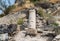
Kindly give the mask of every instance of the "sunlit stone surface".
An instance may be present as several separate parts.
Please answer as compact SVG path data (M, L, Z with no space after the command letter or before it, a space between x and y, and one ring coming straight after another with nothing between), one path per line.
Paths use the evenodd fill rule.
M28 27L31 28L36 29L36 13L35 9L31 9L30 11L29 9L29 23Z

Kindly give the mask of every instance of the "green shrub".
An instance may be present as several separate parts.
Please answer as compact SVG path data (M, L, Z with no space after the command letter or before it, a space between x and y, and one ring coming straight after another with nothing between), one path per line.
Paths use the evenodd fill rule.
M56 23L52 23L53 26L58 26L60 24Z
M30 2L34 2L33 3L41 0L30 0Z
M56 27L55 30L55 34L58 35L60 34L60 27Z
M48 14L44 13L43 9L41 8L37 11L40 16L46 18L48 17Z
M13 6L8 6L10 7L6 8L5 12L4 10L5 15L9 14L9 12L13 9L17 7L15 5L11 5Z
M0 14L0 18L4 16L4 14Z
M20 17L17 21L18 26L19 25L23 24L23 19L21 18Z
M43 16L43 12L42 8L41 8L37 11L40 16Z
M47 20L48 19L54 19L51 14L45 13L41 7L38 11L37 11L40 16Z

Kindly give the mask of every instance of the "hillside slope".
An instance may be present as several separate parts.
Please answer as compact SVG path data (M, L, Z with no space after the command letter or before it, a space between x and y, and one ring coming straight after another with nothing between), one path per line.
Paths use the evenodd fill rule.
M15 23L16 25L17 20L20 18L24 18L26 16L25 13L17 12L14 14L10 14L5 16L1 18L0 19L0 24L9 24L13 23L14 24Z

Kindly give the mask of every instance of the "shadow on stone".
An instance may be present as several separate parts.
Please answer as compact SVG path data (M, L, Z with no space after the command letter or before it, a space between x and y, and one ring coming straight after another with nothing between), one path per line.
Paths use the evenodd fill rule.
M17 30L17 24L10 24L8 27L8 34L11 36L13 33L14 32Z

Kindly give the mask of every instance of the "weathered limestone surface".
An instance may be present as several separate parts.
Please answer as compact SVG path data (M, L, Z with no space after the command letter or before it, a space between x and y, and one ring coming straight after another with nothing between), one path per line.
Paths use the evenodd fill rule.
M26 14L19 12L18 12L14 14L10 14L5 16L1 18L0 19L0 24L12 24L10 23L15 24L13 23L17 24L16 23L19 18L22 18L26 16Z
M60 41L60 34L56 36L52 41Z
M29 9L29 21L28 28L31 28L36 29L36 10L35 9L31 9L30 11Z
M20 31L22 32L17 33L14 38L15 41L52 41L53 38L52 37L40 36L41 35L34 37L32 37L28 35L26 37L24 33L23 32L25 31ZM18 38L18 36L19 36L19 37Z

